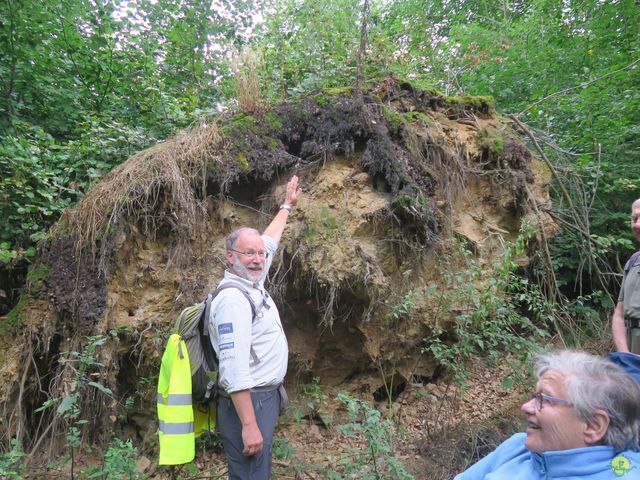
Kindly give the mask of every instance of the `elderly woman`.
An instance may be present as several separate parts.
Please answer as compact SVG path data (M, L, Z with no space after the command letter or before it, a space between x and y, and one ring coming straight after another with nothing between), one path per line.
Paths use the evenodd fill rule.
M453 480L591 480L640 480L640 386L619 367L607 359L580 352L563 351L540 356L537 363L537 383L531 398L520 407L526 416L527 430L511 437L490 454L457 476Z

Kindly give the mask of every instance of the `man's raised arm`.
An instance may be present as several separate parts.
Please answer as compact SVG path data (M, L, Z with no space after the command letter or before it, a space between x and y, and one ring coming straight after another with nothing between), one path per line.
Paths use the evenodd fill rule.
M280 209L268 227L264 230L263 235L267 236L278 242L279 242L283 232L290 212L295 206L302 191L298 186L298 177L294 174L287 185L284 203L280 205Z

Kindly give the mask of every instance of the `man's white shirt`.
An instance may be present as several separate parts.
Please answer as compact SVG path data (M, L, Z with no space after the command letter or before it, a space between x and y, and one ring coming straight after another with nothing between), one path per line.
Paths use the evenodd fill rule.
M239 284L245 288L252 298L256 312L256 317L253 321L252 310L247 298L238 289L228 288L221 291L212 302L209 320L209 331L212 343L219 360L219 387L228 393L260 387L277 386L283 382L287 370L288 354L288 346L277 308L271 297L264 288L264 280L270 267L278 244L271 238L263 235L262 238L268 255L265 261L262 279L254 283L242 278L227 270L220 285L231 282Z

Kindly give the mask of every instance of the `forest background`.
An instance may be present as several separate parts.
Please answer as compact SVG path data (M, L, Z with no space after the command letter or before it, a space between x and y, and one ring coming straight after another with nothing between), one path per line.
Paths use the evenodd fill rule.
M640 172L640 5L632 0L434 1L276 0L272 1L82 0L9 0L0 4L0 218L0 315L5 315L17 302L36 245L64 209L75 204L93 183L134 153L160 141L202 117L238 107L235 69L249 67L258 73L260 97L254 99L254 108L279 102L315 89L354 85L358 63L365 81L392 75L422 85L433 86L450 95L465 93L494 96L497 111L514 115L534 129L566 183L566 191L557 195L553 213L564 227L554 242L552 254L558 283L567 298L583 297L605 314L611 306L604 293L615 293L621 264L633 249L628 223L630 203L637 197Z
M0 4L0 316L4 320L20 298L37 245L65 209L77 203L92 184L136 152L157 143L201 119L229 110L248 109L254 112L318 89L332 89L370 83L390 76L451 95L492 95L498 113L514 116L529 127L557 173L553 208L548 210L562 228L550 245L555 277L548 301L566 311L574 344L587 337L608 335L607 325L623 264L634 248L629 226L630 203L639 196L640 166L640 5L634 0L431 1L417 0L269 0L265 1L197 0L44 0L8 0ZM249 105L239 94L248 87L239 83L238 70L252 70L259 81Z

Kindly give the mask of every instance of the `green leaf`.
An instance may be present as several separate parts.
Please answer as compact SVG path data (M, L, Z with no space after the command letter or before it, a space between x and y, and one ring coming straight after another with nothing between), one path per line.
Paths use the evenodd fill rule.
M63 416L68 412L76 407L77 397L76 393L63 398L61 402L56 411L57 414Z
M514 378L509 376L510 377L505 377L502 382L502 388L505 390L510 390L513 386L515 382Z
M87 386L88 385L91 386L108 395L111 396L113 395L113 392L108 388L99 383L95 382L88 382Z
M50 399L46 401L40 407L34 410L35 414L46 410L52 407L57 401L57 399Z

